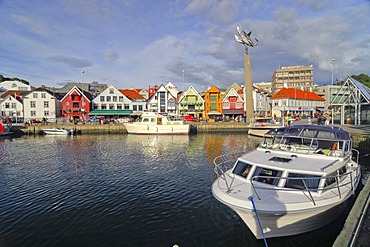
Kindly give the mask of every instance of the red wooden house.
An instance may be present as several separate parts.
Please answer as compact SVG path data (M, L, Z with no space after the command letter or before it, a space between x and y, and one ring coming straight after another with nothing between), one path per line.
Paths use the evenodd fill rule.
M89 92L84 91L75 86L61 99L62 107L62 115L66 120L77 121L82 121L84 120L88 117L91 110L91 101L93 97L92 96Z
M237 91L233 88L230 89L223 99L222 104L222 111L224 115L229 117L233 119L237 117L240 118L244 115L244 101L243 99ZM242 90L241 88L241 94L242 92L243 88Z

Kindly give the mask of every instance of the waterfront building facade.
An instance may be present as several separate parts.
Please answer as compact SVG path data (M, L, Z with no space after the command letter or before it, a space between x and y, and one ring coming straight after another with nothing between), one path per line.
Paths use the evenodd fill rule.
M261 89L260 88L253 85L253 89L252 94L253 98L254 110L254 116L257 117L269 117L271 114L271 106L270 97L268 92Z
M132 114L139 115L140 115L145 111L147 111L147 102L145 98L140 94L136 91L138 90L123 89L125 90L119 90L120 92L130 100L131 100L130 108L128 109L132 110Z
M93 98L91 94L88 92L84 91L79 88L75 86L61 99L62 107L62 117L66 119L66 120L75 121L85 121L88 117L91 110L91 102Z
M311 116L312 118L314 112L319 108L323 109L325 105L325 99L313 92L292 88L284 88L275 93L271 98L272 110L272 114L278 117L296 114L303 116Z
M175 116L177 112L177 103L176 96L172 95L168 89L162 84L151 96L148 100L148 106L147 104L148 111L152 112L156 112L160 114L167 115L171 115Z
M111 85L102 92L94 98L92 100L92 109L88 116L95 116L114 117L129 116L131 113L132 105L132 101L122 94L122 92L112 85Z
M205 93L203 96L205 102L204 103L204 115L205 119L215 118L220 117L223 113L222 94L219 89L215 86L211 86Z
M25 122L29 122L33 120L36 120L40 122L43 120L50 122L56 122L56 120L62 116L61 98L62 98L59 94L55 94L55 93L48 90L43 87L40 87L31 92L24 96L23 102L24 120Z
M244 114L244 100L240 94L233 88L231 88L225 95L222 100L222 112L224 116L225 117L229 118L234 119L237 117L241 118ZM241 87L241 92L243 95L243 90Z
M275 93L281 89L285 87L286 88L294 88L309 91L312 89L313 83L313 66L307 66L299 65L297 66L286 66L275 70L272 79L272 92Z
M182 116L186 115L190 115L194 117L199 119L204 117L204 109L205 101L202 97L193 86L190 86L182 95L179 99L179 114Z

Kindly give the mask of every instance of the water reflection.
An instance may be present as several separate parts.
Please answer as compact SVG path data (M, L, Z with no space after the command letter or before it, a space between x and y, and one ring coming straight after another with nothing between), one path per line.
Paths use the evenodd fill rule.
M172 246L176 243L180 246L262 246L261 242L250 236L244 224L233 211L217 201L212 195L210 187L216 176L213 170L213 159L221 154L253 149L260 139L241 134L200 134L187 136L94 135L90 136L67 136L61 137L27 136L0 143L0 246L5 242L11 246ZM297 242L294 237L282 243L292 245L310 242L306 240ZM330 246L330 241L325 242L320 246ZM275 239L271 244L280 246Z

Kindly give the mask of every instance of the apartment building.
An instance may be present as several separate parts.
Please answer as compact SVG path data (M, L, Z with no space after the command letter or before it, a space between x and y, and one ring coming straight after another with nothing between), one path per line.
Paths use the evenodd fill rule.
M275 93L281 89L285 87L286 88L294 88L303 90L310 91L313 85L313 66L297 65L299 66L289 66L281 67L280 69L276 69L272 77L272 92Z

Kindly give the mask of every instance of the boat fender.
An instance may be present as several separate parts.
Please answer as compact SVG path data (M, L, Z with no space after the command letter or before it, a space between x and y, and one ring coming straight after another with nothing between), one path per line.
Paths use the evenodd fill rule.
M171 131L173 132L173 127L171 127Z
M147 125L147 130L149 130L149 125Z
M156 127L156 132L158 132L158 127Z
M0 125L0 133L3 133L5 130L4 126L1 124Z
M261 123L261 127L264 127L266 125L263 123Z

